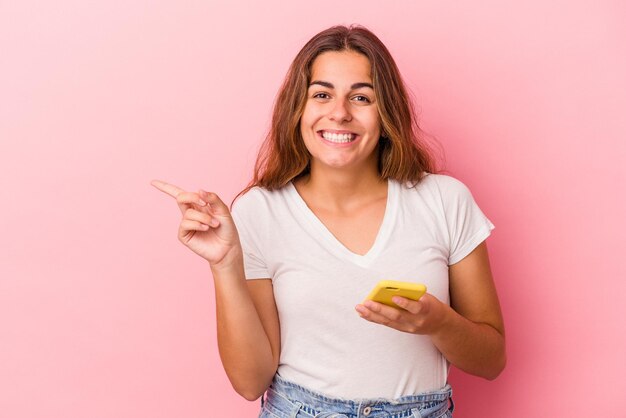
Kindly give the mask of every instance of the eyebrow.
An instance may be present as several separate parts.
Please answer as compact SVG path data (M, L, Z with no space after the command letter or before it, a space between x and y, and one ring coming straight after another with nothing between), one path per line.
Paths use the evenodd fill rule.
M318 80L317 80L310 82L309 87L313 85L320 85L326 87L330 89L334 89L334 85L332 83L324 81ZM371 83L363 82L360 82L352 84L351 89L351 90L355 90L360 88L367 87L373 90L373 86Z

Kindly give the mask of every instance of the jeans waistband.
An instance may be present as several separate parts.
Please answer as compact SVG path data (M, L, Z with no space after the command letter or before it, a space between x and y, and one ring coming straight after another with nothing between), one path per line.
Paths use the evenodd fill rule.
M264 407L278 416L292 417L309 416L319 418L327 417L348 418L375 418L379 417L394 418L416 417L420 418L433 417L443 417L446 411L452 412L454 407L451 398L452 390L449 384L439 390L393 399L376 398L372 399L357 399L351 400L331 397L315 392L291 382L287 381L276 374L270 387L267 392ZM299 410L307 415L298 415Z

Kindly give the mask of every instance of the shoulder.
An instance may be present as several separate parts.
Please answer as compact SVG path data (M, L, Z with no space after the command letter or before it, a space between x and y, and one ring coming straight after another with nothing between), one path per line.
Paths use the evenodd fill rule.
M231 215L240 235L242 242L246 241L249 248L251 240L256 240L259 247L260 248L270 244L285 223L284 221L290 217L288 202L288 198L289 190L287 186L280 189L273 190L257 187L252 188L236 199L232 206Z
M438 188L442 193L462 193L469 192L468 187L464 183L457 179L451 176L442 174L427 174L423 180L426 180L426 184L430 184L434 187Z
M266 190L258 187L253 187L242 194L236 198L232 205L232 212L238 212L244 210L254 205L258 201L263 199L263 196Z
M402 188L405 192L409 192L413 191L419 193L437 196L444 200L463 198L471 197L471 193L468 187L461 181L451 176L442 174L427 173L416 185L404 184Z
M280 189L270 190L259 187L254 187L236 199L232 206L232 215L236 220L247 219L253 220L265 216L270 216L271 212L279 211L284 205L288 192L288 185Z
M437 174L428 174L415 185L406 184L401 187L402 191L400 194L401 198L400 203L407 210L414 211L418 208L427 208L437 219L446 219L455 218L460 214L465 213L476 205L474 198L469 188L461 181L449 175Z

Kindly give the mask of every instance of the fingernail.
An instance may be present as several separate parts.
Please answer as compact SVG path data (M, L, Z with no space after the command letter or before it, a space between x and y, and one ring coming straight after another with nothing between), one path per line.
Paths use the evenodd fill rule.
M197 203L201 206L205 206L208 204L202 200L198 200L199 201Z
M213 219L210 221L210 225L214 227L220 226L219 225L219 221L215 219Z

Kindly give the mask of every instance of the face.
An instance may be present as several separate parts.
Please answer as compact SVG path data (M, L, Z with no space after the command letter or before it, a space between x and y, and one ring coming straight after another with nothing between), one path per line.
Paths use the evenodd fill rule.
M380 134L380 120L370 72L370 62L364 55L351 51L326 52L318 56L313 63L310 83L308 88L306 105L301 120L301 133L305 144L311 155L311 169L325 168L348 169L372 169L377 170L377 157L375 152Z

